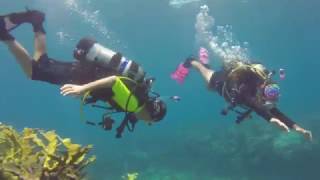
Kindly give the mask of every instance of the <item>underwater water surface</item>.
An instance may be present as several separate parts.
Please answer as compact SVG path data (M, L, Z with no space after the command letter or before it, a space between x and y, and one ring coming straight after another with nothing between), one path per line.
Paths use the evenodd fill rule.
M181 101L177 103L168 100L168 112L165 120L151 126L140 122L133 133L125 132L124 137L120 139L115 138L115 132L106 132L99 128L86 125L81 119L79 110L80 99L60 96L59 86L28 80L4 45L0 43L0 78L1 82L0 121L20 129L28 127L56 130L59 134L72 138L76 143L94 145L92 152L98 159L88 168L88 179L99 180L116 180L128 173L138 172L138 179L152 180L286 180L319 179L318 167L320 160L320 117L319 103L320 99L319 71L320 61L319 49L320 39L320 2L316 0L305 1L299 0L104 0L13 0L9 1L1 0L0 5L0 15L21 11L26 8L43 10L46 14L45 28L47 32L48 54L53 57L65 61L73 61L72 52L79 39L85 36L91 36L107 47L120 52L141 64L149 76L157 77L153 89L161 94L164 98L176 95L181 96ZM197 55L200 46L205 46L209 51L211 68L217 69L221 66L223 58L229 57L261 62L271 69L285 68L286 72L286 79L282 81L276 77L281 87L280 109L300 125L313 132L314 140L309 142L295 132L285 133L256 116L238 125L234 123L235 115L223 116L219 112L227 105L219 95L208 91L200 75L193 69L183 85L178 84L169 77L176 65L192 54ZM26 48L29 52L33 52L33 34L31 26L23 25L14 30L13 34ZM98 109L85 108L85 117L91 120L100 120L103 111ZM206 12L199 7L208 6Z

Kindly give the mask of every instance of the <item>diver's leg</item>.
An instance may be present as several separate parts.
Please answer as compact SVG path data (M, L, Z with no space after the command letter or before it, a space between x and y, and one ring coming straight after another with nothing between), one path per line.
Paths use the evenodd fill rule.
M9 14L8 16L4 16L0 17L0 41L3 41L5 45L6 44L8 48L15 57L18 63L19 63L27 77L31 77L32 67L32 59L28 53L19 42L17 42L13 36L9 34L10 29L11 29L17 26L16 24L11 21L11 18Z
M36 38L35 49L36 49L35 56L37 60L46 51L45 40L45 33L44 29L42 25L44 21L45 17L44 13L35 10L31 11L27 10L29 11L17 13L12 13L5 16L0 16L0 40L4 42L8 47L11 52L16 58L17 61L20 65L27 76L27 77L31 78L32 72L32 59L24 47L18 42L14 38L14 37L9 34L9 30L10 31L18 26L23 23L32 23L33 29L36 34Z
M194 61L191 61L191 65L200 72L204 79L205 79L206 83L209 83L212 76L214 72L213 70L209 69L199 62L197 61L192 60Z
M40 32L35 32L34 42L35 50L33 57L35 61L38 61L42 55L43 55L47 53L46 42L46 37L45 33L38 31Z
M22 68L25 74L28 78L31 78L32 70L32 59L30 55L29 55L27 51L20 43L15 40L11 40L13 41L4 41L4 42L8 47L8 48L15 57L18 63Z
M34 43L35 51L33 56L35 61L38 61L42 55L46 54L47 53L46 42L46 32L43 26L43 23L45 19L45 14L39 11L34 11L34 14L30 20L32 21L30 23L32 24L34 33L35 33L34 38Z

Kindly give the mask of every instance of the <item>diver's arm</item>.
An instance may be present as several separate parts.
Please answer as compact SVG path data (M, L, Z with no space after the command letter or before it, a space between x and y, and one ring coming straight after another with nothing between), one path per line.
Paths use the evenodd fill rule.
M290 129L293 129L298 132L304 135L307 139L312 140L312 132L303 128L298 125L288 117L284 114L277 108L272 108L270 111L272 115L276 117L282 122L287 125Z
M268 121L273 124L274 124L278 127L287 132L290 132L290 130L288 126L279 119L273 117Z
M293 121L279 110L278 108L272 108L271 110L270 108L270 113L275 117L285 124L291 129L293 129L293 128L296 123Z
M91 82L82 86L84 86L84 91L87 92L85 91L90 91L101 88L107 88L112 87L116 79L116 76L111 76L107 77Z
M101 88L105 88L112 87L116 79L116 76L110 76L88 83L89 84L79 85L69 84L63 85L60 89L63 96L71 95L72 96L76 96L83 95L85 92L95 90Z
M255 99L253 98L246 98L245 101L246 101L246 105L256 112L258 115L262 117L269 122L275 125L283 130L287 132L290 132L290 130L288 126L277 117L272 114L268 108L261 105L257 103Z

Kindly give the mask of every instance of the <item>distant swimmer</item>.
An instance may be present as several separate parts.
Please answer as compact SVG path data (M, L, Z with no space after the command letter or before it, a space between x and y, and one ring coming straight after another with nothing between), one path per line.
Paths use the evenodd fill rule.
M128 59L120 53L117 53L103 46L92 39L88 38L84 38L80 40L74 52L74 57L78 60L71 62L61 61L51 58L47 55L46 38L46 33L42 23L45 21L45 14L36 10L28 10L25 12L13 13L6 15L0 17L0 40L7 46L22 68L27 77L33 80L42 81L57 85L62 85L60 93L64 96L83 96L83 104L92 104L99 100L105 102L112 107L108 108L111 112L107 112L100 124L105 130L110 130L113 122L109 115L115 112L121 112L126 114L121 124L117 129L117 137L121 137L123 130L127 127L132 131L137 120L140 119L150 123L158 122L164 118L166 114L166 103L160 99L160 95L152 92L152 83L155 79L145 77L145 73L141 66L134 61ZM10 31L16 28L23 23L28 23L32 25L35 36L34 41L35 52L32 58L21 44L10 34ZM90 125L95 124L88 122Z
M277 108L275 103L278 101L280 93L280 88L278 84L271 79L272 73L265 68L261 63L247 63L237 60L225 61L221 70L215 71L209 68L208 64L203 64L204 61L197 60L193 57L189 57L182 63L179 66L174 74L179 74L179 77L173 76L171 77L181 83L188 74L176 73L182 70L186 72L192 67L198 70L203 77L210 90L215 91L225 99L229 103L228 107L222 110L222 115L227 115L230 110L239 114L235 122L239 123L250 117L251 112L255 112L260 116L284 130L288 132L292 129L304 135L307 139L312 140L312 132L299 126ZM284 79L284 70L281 70L281 75ZM203 49L201 53L205 52ZM202 55L204 57L208 56Z

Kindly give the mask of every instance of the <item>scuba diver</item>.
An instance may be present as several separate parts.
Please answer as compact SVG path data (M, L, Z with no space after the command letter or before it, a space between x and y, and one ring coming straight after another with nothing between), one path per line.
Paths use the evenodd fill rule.
M57 85L61 85L60 91L63 96L82 96L83 100L82 104L91 104L96 107L101 107L94 104L98 101L106 102L112 107L102 107L108 110L103 116L102 122L98 123L87 121L87 124L95 125L99 125L106 130L110 130L114 121L111 117L111 113L121 112L125 113L124 119L118 128L116 137L120 138L126 126L131 131L133 131L134 126L138 119L151 123L157 122L163 119L166 114L166 104L160 99L158 94L151 91L151 88L154 78L146 78L144 70L136 62L126 59L121 53L117 53L101 45L94 40L87 38L81 39L74 50L74 56L77 61L69 62L61 61L51 58L47 55L46 40L46 33L43 24L45 20L45 14L36 10L28 10L25 12L13 13L6 15L0 17L0 40L6 45L22 68L26 76L32 80L42 81ZM10 34L10 31L24 23L28 23L32 25L34 33L34 44L35 52L32 58L21 44Z
M222 70L218 71L212 70L207 63L203 61L200 53L198 62L193 56L187 58L184 62L180 64L175 72L170 76L181 84L188 74L188 70L192 67L199 71L208 86L209 90L215 91L229 103L228 107L222 110L221 114L227 115L229 111L233 111L239 114L236 119L236 123L241 123L242 121L251 117L250 113L254 112L268 121L274 124L287 132L288 132L292 129L304 135L307 139L312 140L312 131L306 130L298 125L279 110L276 106L280 93L280 88L270 77L276 72L269 72L261 63L248 63L235 60L225 61Z

